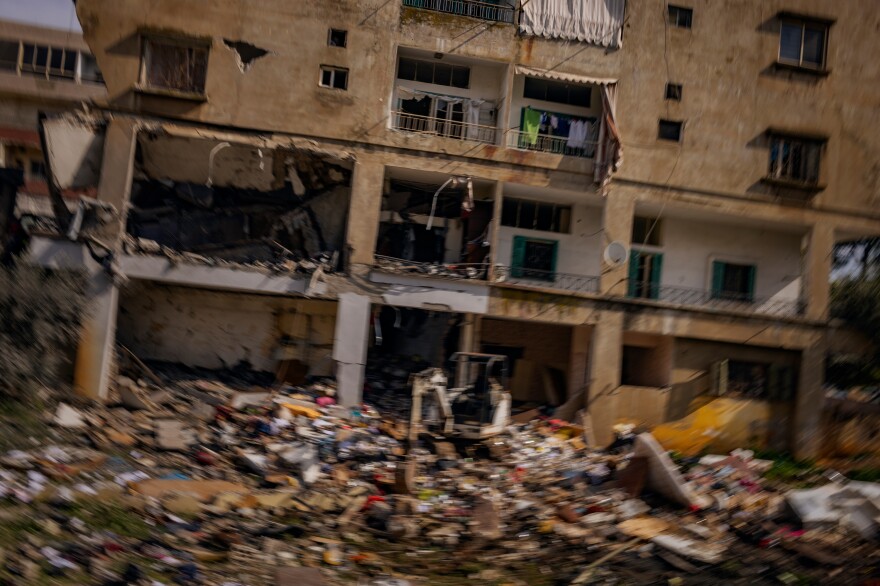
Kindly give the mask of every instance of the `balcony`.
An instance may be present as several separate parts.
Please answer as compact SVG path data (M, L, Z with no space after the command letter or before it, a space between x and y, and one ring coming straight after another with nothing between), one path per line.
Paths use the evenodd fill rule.
M553 289L564 291L582 293L597 293L599 289L599 277L563 273L552 271L547 271L500 265L495 265L493 281L497 284L508 284Z
M513 24L515 11L514 6L500 2L481 2L473 0L402 0L403 6L463 16L489 21Z
M488 267L488 263L434 263L414 261L379 255L375 255L374 268L391 273L415 275L457 280L485 280Z
M751 298L728 295L720 296L716 293L703 289L674 286L656 285L651 285L639 282L636 289L642 294L636 297L651 301L658 301L671 304L712 309L753 313L781 317L797 317L804 314L805 305L801 300L766 298Z
M409 113L400 110L396 110L391 112L393 129L402 131L488 144L496 144L497 127L469 123L436 117L425 116Z
M569 139L563 136L537 135L515 129L507 130L506 147L515 149L542 152L559 155L590 159L595 156L596 142L584 142L583 146L575 147L569 146Z

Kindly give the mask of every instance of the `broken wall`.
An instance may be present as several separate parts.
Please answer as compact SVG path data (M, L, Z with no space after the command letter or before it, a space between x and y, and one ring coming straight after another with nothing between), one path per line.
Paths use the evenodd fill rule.
M246 360L256 370L276 372L281 362L288 361L289 369L317 375L329 374L332 370L331 356L337 303L331 302L211 291L139 282L134 282L122 292L118 321L118 340L141 358L181 363L206 368L224 368ZM305 365L303 369L294 368L293 362Z
M568 393L569 363L572 334L572 327L520 321L489 319L482 319L481 323L480 338L482 352L507 354L511 359L508 365L510 376L509 386L514 400L531 402L557 404L564 402ZM557 397L553 399L545 388L548 374L552 379L551 386L555 387Z

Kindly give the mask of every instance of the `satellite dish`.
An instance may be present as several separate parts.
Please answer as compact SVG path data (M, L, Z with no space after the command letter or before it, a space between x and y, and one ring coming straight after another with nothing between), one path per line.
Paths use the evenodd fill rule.
M627 246L618 241L614 241L607 246L604 252L604 260L610 265L616 267L623 265L627 259L628 251Z

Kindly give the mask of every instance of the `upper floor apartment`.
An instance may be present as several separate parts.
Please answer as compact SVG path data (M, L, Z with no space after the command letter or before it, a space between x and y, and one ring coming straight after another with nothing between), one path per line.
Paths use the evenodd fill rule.
M84 101L102 96L104 92L103 79L96 61L81 35L65 31L0 20L0 91L8 97L37 102L47 105L55 103ZM35 127L36 119L29 124Z
M875 110L880 104L880 67L863 59L876 50L880 13L827 0L684 0L659 3L607 0L506 2L462 0L344 0L320 3L242 0L218 0L208 14L198 1L152 0L147 11L135 0L80 0L77 14L106 78L111 106L192 121L342 141L354 148L373 146L484 161L550 176L555 171L583 176L585 187L603 179L616 162L618 140L627 156L617 172L619 179L701 193L870 213L880 204L880 182L874 163L880 156Z

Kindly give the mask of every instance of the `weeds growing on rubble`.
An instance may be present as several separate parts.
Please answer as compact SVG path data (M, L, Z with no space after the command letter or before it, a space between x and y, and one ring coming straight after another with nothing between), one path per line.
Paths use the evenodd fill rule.
M84 274L67 271L51 271L21 263L9 268L0 268L0 370L0 399L21 400L31 395L37 384L53 384L70 347L76 338L86 305L85 292L86 281Z

